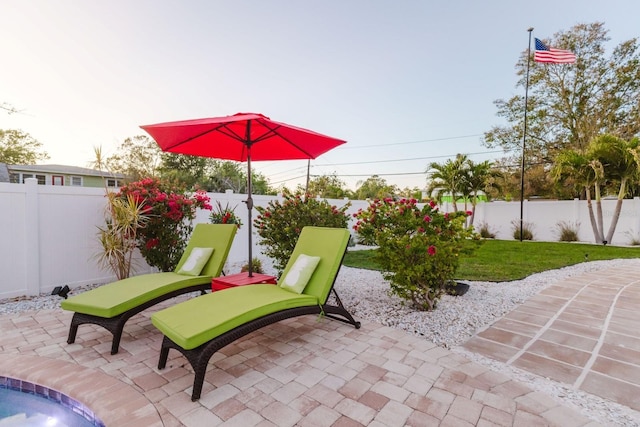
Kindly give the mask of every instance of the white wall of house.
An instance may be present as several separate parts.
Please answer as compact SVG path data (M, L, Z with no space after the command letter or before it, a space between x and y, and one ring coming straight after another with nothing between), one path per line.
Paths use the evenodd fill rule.
M51 292L54 287L67 285L72 288L86 284L105 283L114 280L115 276L109 271L101 269L96 257L100 250L96 229L104 224L105 195L103 189L95 188L46 186L38 185L35 179L30 179L24 184L0 183L0 299L24 295L34 295ZM532 225L535 241L557 241L556 224L560 221L579 224L580 241L594 242L585 201L526 201L523 205L523 219ZM492 202L479 204L476 211L475 226L485 222L499 239L513 239L512 221L520 222L520 202ZM209 193L213 203L219 200L223 206L229 203L243 219L244 224L237 234L231 249L225 269L226 273L236 273L248 260L248 237L246 195L229 193ZM640 238L640 199L624 200L621 217L613 239L613 245L624 245L630 242L632 236ZM615 200L605 200L603 204L605 223L608 227L615 205ZM253 229L253 257L263 258L259 237ZM266 206L275 196L258 196L253 196L255 206ZM139 255L136 274L153 271ZM350 214L368 206L367 201L351 201ZM195 222L209 222L209 211L198 211ZM328 200L339 208L350 202L346 200ZM444 211L452 211L452 205L446 204L440 208ZM254 209L253 218L258 214Z

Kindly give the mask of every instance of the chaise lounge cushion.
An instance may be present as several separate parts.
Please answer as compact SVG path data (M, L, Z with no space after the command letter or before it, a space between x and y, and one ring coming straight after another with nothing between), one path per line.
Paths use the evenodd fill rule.
M143 274L116 281L66 299L61 302L61 307L66 310L104 318L114 318L154 299L178 290L200 285L210 284L211 279L220 275L238 227L232 224L209 224L201 223L196 225L185 250L174 272L166 272ZM198 248L212 248L212 253L210 253L199 275L191 276L177 273L187 262L192 252Z
M318 298L311 295L297 294L269 284L257 284L237 287L211 293L168 308L153 314L151 318L152 322L164 335L183 348L187 350L195 348L222 334L248 322L269 314L292 308L319 305Z
M101 286L90 291L79 294L62 302L62 307L66 310L107 318L112 318L136 307L148 301L173 291L190 286L206 283L211 280L210 276L187 276L178 274L174 272L163 272L136 276L114 282L106 286Z

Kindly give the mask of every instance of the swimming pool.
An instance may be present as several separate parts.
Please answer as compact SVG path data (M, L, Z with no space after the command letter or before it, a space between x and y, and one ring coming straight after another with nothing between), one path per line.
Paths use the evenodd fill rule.
M5 426L61 427L104 427L104 423L96 417L92 411L81 403L59 392L40 385L17 379L0 376L0 425Z

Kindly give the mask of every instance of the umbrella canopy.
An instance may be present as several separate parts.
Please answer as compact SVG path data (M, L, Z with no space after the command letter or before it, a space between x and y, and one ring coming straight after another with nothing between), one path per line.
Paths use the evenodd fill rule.
M251 160L260 160L264 161L279 160L314 159L320 155L346 142L342 140L273 120L259 113L238 113L230 116L170 122L140 126L153 138L163 151L196 156L247 162L248 170L248 195L247 204L248 210L249 258L249 275L252 276L252 210L253 206L251 184Z

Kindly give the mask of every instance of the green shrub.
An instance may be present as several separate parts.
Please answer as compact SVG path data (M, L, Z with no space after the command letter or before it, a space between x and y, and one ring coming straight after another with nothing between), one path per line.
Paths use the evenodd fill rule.
M359 211L354 215L358 220L354 228L360 237L373 241L380 247L376 252L377 259L384 271L383 276L390 282L391 292L401 298L411 302L412 306L420 310L431 310L435 308L439 299L446 291L447 284L452 281L459 263L459 254L464 253L471 253L476 247L471 238L476 236L472 230L465 229L465 223L468 213L464 212L448 213L441 213L433 201L420 208L415 199L404 199L397 201L390 199L372 201L368 209Z
M635 234L631 231L628 231L624 233L629 237L628 244L632 246L639 246L640 244L640 234L636 233Z
M525 221L522 221L522 240L533 240L533 224ZM520 240L521 234L520 221L515 220L511 222L514 240Z
M264 270L262 265L262 261L258 258L253 258L252 261L252 271L253 273L264 274ZM241 267L241 272L246 272L250 269L248 263Z
M259 214L254 222L257 232L261 238L260 244L266 247L263 253L274 260L274 267L277 271L278 276L282 273L292 253L303 226L318 226L342 228L347 228L349 217L345 212L351 204L348 203L340 209L330 204L326 201L310 197L304 197L300 194L284 193L282 202L276 200L272 201L265 207L257 207Z
M559 237L559 241L571 242L575 242L579 241L578 231L580 227L580 223L578 222L571 223L564 221L559 221L556 225L556 229L558 233Z
M496 237L496 233L491 229L488 223L484 222L482 222L479 226L478 232L481 238L494 238Z
M220 201L216 201L216 207L213 208L209 217L211 224L236 224L238 229L240 229L242 225L242 222L239 216L235 213L235 209L237 206L230 208L228 203L223 207Z

